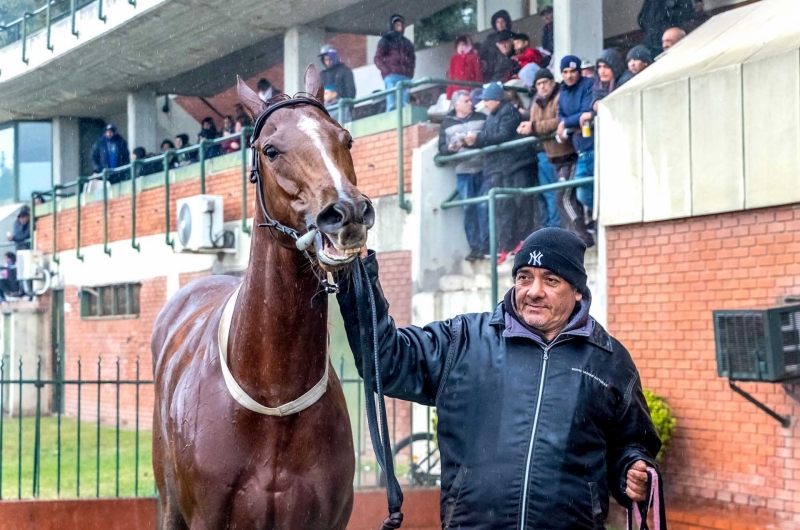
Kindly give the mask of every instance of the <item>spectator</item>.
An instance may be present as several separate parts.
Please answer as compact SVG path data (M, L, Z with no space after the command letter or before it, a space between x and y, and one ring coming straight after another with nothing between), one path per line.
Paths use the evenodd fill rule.
M464 140L468 133L480 131L485 123L486 115L474 111L469 92L465 90L457 90L451 99L453 110L446 115L440 127L439 142L439 152L445 156L467 149ZM466 258L467 262L482 258L488 252L488 207L487 202L463 207L464 227L470 251ZM487 195L488 186L483 174L483 161L481 157L474 157L456 163L457 189L461 200Z
M584 136L581 130L580 117L592 109L593 80L581 77L579 69L581 62L577 56L568 55L561 59L561 70L563 81L559 95L558 110L559 122L557 130L558 140L569 141L570 136L578 158L574 171L570 172L575 179L593 176L594 162L594 138ZM581 203L591 210L593 198L593 187L589 185L577 189L564 187L560 203L566 206L561 213L567 216L569 228L574 232L590 247L595 244L592 235L588 233ZM560 179L567 175L559 175Z
M16 255L11 252L5 252L5 265L0 276L0 302L4 302L7 301L6 295L17 296L21 295L21 291L19 283L17 279L16 262Z
M241 118L245 118L248 120L250 119L242 104L238 103L234 105L234 113L237 120Z
M104 134L93 144L91 155L92 163L92 167L94 174L100 174L105 169L112 169L126 165L130 162L130 158L127 144L124 138L117 133L117 129L114 125L108 124L105 129Z
M197 161L198 160L196 151L192 151L190 152L180 153L175 156L172 164L174 168L187 166ZM188 135L183 132L175 137L175 148L178 150L191 146Z
M220 143L224 153L228 154L239 151L241 147L241 138L239 135L245 126L249 126L250 122L248 117L238 117L234 126L234 131L227 137L229 138Z
M490 82L498 82L503 83L509 80L520 71L519 63L510 58L513 53L513 33L507 30L501 30L495 37L496 40L493 46L489 46L488 40L481 48L484 71L484 78Z
M665 52L679 41L686 36L686 32L682 29L678 27L672 27L665 31L662 37L662 47Z
M30 209L27 205L23 205L20 210L15 221L14 221L11 233L8 236L8 240L15 243L15 248L17 251L22 250L28 250L31 248L30 221Z
M480 148L492 145L496 145L519 138L517 130L521 122L521 115L505 99L505 91L501 83L490 83L485 86L482 95L482 100L490 113L481 132L469 132L464 141L465 145ZM525 146L484 155L483 172L489 188L500 187L526 188L536 185L536 162L532 156L532 151ZM498 209L498 246L501 253L499 263L503 262L518 249L526 234L532 232L536 223L536 200L530 196L517 196L516 198L503 200Z
M486 44L495 45L500 39L500 33L506 31L511 33L512 27L512 21L509 13L505 10L499 10L492 15L491 20L491 26L493 30L486 38Z
M588 78L595 78L596 74L595 68L595 64L589 61L585 60L581 62L581 76Z
M400 82L410 80L414 74L416 57L413 43L403 36L405 25L404 17L396 14L390 17L390 31L382 37L378 44L374 60L375 64L379 69L384 80L384 86L387 90L392 88ZM396 94L393 92L386 95L386 112L396 109ZM401 106L409 106L409 90L404 90L402 96L403 100Z
M603 50L597 62L597 76L594 81L593 88L593 96L592 111L591 116L587 119L593 119L597 109L597 105L598 101L604 98L620 85L620 80L625 71L625 66L619 53L616 50L610 49ZM646 50L644 46L641 47Z
M156 156L151 153L146 153L146 150L142 147L138 147L133 150L131 157L131 161L140 161L136 168L135 173L137 177L144 176L156 173L162 171L162 163L160 160L150 161L146 161L148 158Z
M638 23L645 33L644 44L650 51L652 56L658 55L662 50L661 37L668 28L681 27L693 16L692 0L644 0L638 18Z
M338 87L335 85L325 85L324 90L324 105L329 109L339 104L339 96ZM333 118L342 123L347 123L351 121L350 108L346 106L344 108L331 111Z
M470 91L470 98L474 109L479 111L478 105L482 103L481 95L482 97L483 88L477 87Z
M542 47L552 55L554 48L553 17L553 10L552 6L547 6L540 11L539 14L543 22L542 33Z
M552 137L557 130L559 121L558 112L560 86L555 82L552 72L546 69L541 69L536 73L535 82L536 96L531 107L530 121L522 123L517 131L521 134L538 136L546 153L537 153L539 185L549 184L560 180L570 180L577 161L577 155L571 142L561 142ZM569 223L563 222L571 217L560 212L573 207L572 203L563 204L558 200L569 199L569 195L554 191L541 194L540 205L546 214L544 224L549 227L564 226L569 228Z
M171 149L175 150L175 146L172 141L168 139L164 139L161 144L160 149L161 152L163 153Z
M223 120L222 136L228 136L234 133L235 129L235 122L230 115L226 115Z
M261 100L265 102L278 94L279 90L275 87L265 78L261 78L257 84L257 89L258 95Z
M462 81L483 82L483 76L481 68L480 59L473 46L473 42L471 36L467 35L461 35L455 38L455 45L456 53L451 57L450 64L447 74L448 79ZM447 97L452 100L452 95L457 91L464 88L454 85L447 86Z
M624 72L620 78L619 83L620 86L627 82L646 68L653 62L652 56L648 48L643 45L638 45L631 48L627 55L627 71Z
M321 48L319 57L324 67L320 74L323 86L335 85L337 87L338 97L343 98L352 99L356 97L356 87L352 70L340 61L337 50L332 45L326 45Z
M520 68L523 68L529 64L535 64L539 67L542 61L542 55L536 50L530 47L530 43L528 35L523 33L513 34L513 52L512 59L514 60L519 64Z
M219 135L213 118L209 117L205 117L202 121L201 130L198 134L198 143L202 140L210 141L216 139ZM219 144L215 144L205 147L205 158L208 159L216 157L221 154L221 148Z
M698 27L707 21L711 17L705 12L704 0L693 0L693 13L692 18L683 26L687 34L693 31Z

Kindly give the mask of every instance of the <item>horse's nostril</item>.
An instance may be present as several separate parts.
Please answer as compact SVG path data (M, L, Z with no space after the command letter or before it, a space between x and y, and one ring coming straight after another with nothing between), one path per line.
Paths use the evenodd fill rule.
M347 209L340 203L332 203L323 209L317 216L317 227L326 232L333 232L341 228L347 223L348 219Z
M370 201L366 200L358 206L358 208L363 225L368 229L374 225L375 217L375 212L373 207Z

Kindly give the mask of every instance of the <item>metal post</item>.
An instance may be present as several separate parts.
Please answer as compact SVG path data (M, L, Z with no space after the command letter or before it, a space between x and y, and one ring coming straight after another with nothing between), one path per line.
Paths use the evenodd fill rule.
M100 480L100 446L101 432L100 428L101 408L101 386L100 382L101 378L101 359L98 355L97 370L97 414L96 419L97 419L96 442L97 449L96 454L96 497L99 498ZM99 299L97 303L102 303Z
M174 249L175 245L174 241L170 237L170 206L169 183L169 163L172 158L173 150L169 148L164 155L164 170L165 192L165 221L166 225L165 232L165 240L166 244Z
M117 356L116 365L116 456L115 479L115 496L119 498L119 481L120 459L120 360Z
M498 292L497 257L497 240L496 217L496 207L495 188L489 191L488 217L489 229L489 249L491 269L491 300L492 306L497 305Z
M200 167L200 193L205 195L206 191L206 187L205 152L205 138L201 138L199 142L199 152L198 159Z
M411 203L405 199L405 174L404 159L403 100L402 102L403 89L405 85L405 81L400 81L395 86L396 93L397 131L398 155L398 193L399 207L409 213L411 212Z
M77 475L76 482L76 497L80 498L80 468L81 446L81 405L82 383L82 365L80 357L77 362L78 366L78 379L77 386L78 390L77 409L77 447L76 470Z
M53 225L52 232L53 242L52 261L56 264L60 264L60 258L57 253L58 248L57 247L57 208L58 192L61 186L57 185L54 185L52 199L52 218ZM35 200L32 205L32 219L36 219L33 216L33 209L35 204ZM78 200L80 200L80 196L78 196Z
M135 388L136 392L135 401L135 496L138 497L138 491L139 477L138 473L139 467L139 393L140 369L139 358L137 355L136 362L136 384Z
M5 383L4 375L5 371L4 358L0 357L0 501L3 498L2 493L3 460L3 435L4 423L3 419L5 415L4 407Z
M36 250L37 246L37 241L35 223L31 223L30 229L31 235L31 248ZM31 203L30 207L31 211L31 216L30 218L35 220L36 218L35 214L36 198L38 195L35 191L31 193Z
M32 495L37 498L39 494L40 472L40 460L41 438L41 389L44 385L41 381L41 356L37 358L36 392L36 408L34 442L34 454L32 486Z
M248 225L247 220L247 210L248 202L247 198L248 182L247 160L246 137L244 130L240 134L240 149L242 169L242 185L241 214L242 218L241 221L242 225L241 229L243 233L252 234L251 229Z
M61 412L63 407L64 397L61 366L61 357L59 353L57 357L57 372L59 375L57 384L59 399L59 405L57 409L57 497L60 497L61 467Z
M103 206L104 228L103 232L104 234L104 253L111 257L111 250L108 246L108 176L109 170L105 168L102 173L103 193Z
M140 246L136 241L136 173L135 169L138 162L139 161L133 160L130 165L131 191L131 221L132 229L131 242L132 248L139 252L141 251Z
M21 499L21 486L22 464L22 385L23 376L22 373L22 365L23 367L22 359L20 359L18 367L19 382L18 411L18 473L17 471L18 479L18 499Z
M87 180L83 177L79 177L77 181L77 206L76 213L77 217L76 222L76 256L78 260L82 262L84 261L84 257L81 253L81 205L83 198L82 184Z
M103 0L98 0L98 19L105 23L106 23L107 19L105 15L103 13Z
M54 49L51 43L51 0L46 0L46 11L47 29L46 46L48 50L53 51Z
M76 10L76 0L70 0L71 24L71 33L77 38L79 37L79 33L76 29L76 16L75 18Z
M30 63L27 57L27 20L29 13L25 12L22 17L21 23L22 27L22 43L21 47L22 51L22 60L26 65Z
M136 6L136 0L128 0L128 3L135 8Z

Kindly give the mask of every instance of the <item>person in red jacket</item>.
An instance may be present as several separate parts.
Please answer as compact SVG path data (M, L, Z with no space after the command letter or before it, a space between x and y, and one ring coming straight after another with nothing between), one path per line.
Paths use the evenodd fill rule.
M452 80L465 81L483 82L483 77L480 63L480 59L473 47L473 42L471 36L467 35L460 35L454 41L456 52L451 58L450 65L447 74L447 78ZM447 87L447 96L449 100L455 91L465 88L462 86L451 85Z
M514 48L514 54L511 58L519 63L521 69L528 64L534 63L542 67L542 56L539 51L534 49L531 47L528 35L523 33L518 33L513 36Z

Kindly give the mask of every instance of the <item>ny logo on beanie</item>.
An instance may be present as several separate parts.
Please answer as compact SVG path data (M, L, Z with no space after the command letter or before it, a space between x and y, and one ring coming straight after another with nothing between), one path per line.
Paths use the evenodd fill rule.
M529 266L541 266L541 259L543 255L542 252L536 251L530 253L530 257L528 263Z

